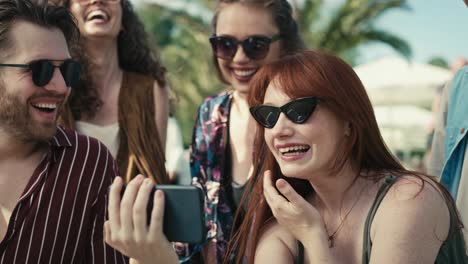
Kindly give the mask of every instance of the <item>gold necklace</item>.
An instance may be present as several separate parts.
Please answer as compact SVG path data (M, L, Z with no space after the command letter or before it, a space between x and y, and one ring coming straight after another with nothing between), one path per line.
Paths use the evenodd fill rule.
M361 196L367 184L360 190L359 194L355 201L349 210L345 215L341 221L338 226L335 230L330 236L328 230L328 229L326 224L324 220L324 226L327 233L328 239L328 244L329 248L333 248L335 246L335 242L334 240L339 232L343 226L348 216L353 209L356 205L360 199Z

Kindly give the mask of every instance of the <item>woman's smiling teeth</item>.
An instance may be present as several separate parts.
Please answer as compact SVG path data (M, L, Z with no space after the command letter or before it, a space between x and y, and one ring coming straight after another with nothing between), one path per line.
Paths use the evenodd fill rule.
M250 70L233 70L234 74L241 77L246 77L251 76L255 73L257 69L254 69Z
M95 11L91 11L87 16L87 21L94 20L100 20L107 21L109 17L108 16L106 13L101 10L93 10Z
M286 147L280 148L278 149L281 154L284 155L300 155L306 152L310 149L310 146L304 145L298 145L296 146Z

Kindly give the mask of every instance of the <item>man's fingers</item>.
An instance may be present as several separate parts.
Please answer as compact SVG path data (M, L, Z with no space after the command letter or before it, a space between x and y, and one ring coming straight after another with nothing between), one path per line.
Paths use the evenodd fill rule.
M106 243L110 245L114 244L113 243L112 239L111 238L112 236L111 232L110 223L109 221L105 221L104 226L104 238Z
M163 233L163 224L164 214L165 202L164 195L163 191L159 190L157 190L154 195L153 207L151 217L151 221L149 229L149 236L154 237L158 237L156 236Z
M119 229L121 224L120 221L120 198L121 200L120 193L123 185L123 181L121 177L116 177L113 183L110 188L109 195L108 211L110 224L113 230L117 230Z
M147 212L148 200L151 192L154 186L151 180L147 178L143 182L140 188L135 201L133 208L133 216L134 234L137 241L143 240L147 233Z
M121 227L129 236L133 231L133 208L136 197L144 178L142 175L139 175L133 179L126 187L124 194L121 201L120 212Z

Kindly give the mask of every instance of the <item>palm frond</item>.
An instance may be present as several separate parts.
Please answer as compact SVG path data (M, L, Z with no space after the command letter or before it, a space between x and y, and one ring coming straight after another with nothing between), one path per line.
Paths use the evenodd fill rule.
M412 50L409 44L403 39L391 33L386 31L376 30L371 30L367 32L363 32L363 37L365 40L365 42L375 42L387 44L395 50L409 60L412 56Z
M327 27L325 27L318 45L319 48L331 51L337 54L343 54L348 50L353 49L362 44L370 42L380 42L389 45L404 56L411 57L411 50L408 43L391 33L382 30L374 29L376 21L381 15L393 9L411 10L406 0L347 0L344 4L337 9L333 15Z

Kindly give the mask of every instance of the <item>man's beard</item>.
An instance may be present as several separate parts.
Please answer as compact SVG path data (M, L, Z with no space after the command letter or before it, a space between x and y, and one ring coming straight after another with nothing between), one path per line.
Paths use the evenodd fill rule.
M29 110L29 106L27 103L23 103L18 96L7 94L4 87L0 83L0 129L6 132L13 137L24 142L43 142L48 141L56 134L56 122L49 124L40 124L35 120L33 119Z

